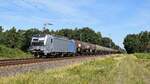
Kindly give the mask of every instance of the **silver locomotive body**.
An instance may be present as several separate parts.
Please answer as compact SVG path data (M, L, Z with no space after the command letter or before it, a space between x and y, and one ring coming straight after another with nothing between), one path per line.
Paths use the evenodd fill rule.
M75 42L74 40L70 40L66 38L62 37L61 37L50 35L46 34L48 35L41 35L33 36L31 41L31 45L29 49L35 56L53 56L60 55L58 56L62 55L61 56L70 54L71 55L75 54L76 52L76 47Z

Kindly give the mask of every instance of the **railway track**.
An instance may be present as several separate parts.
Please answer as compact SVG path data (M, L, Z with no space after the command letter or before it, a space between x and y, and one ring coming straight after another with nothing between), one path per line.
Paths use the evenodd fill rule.
M4 60L0 60L0 67L5 66L17 65L24 64L36 63L44 61L45 60L40 59L28 58L26 59L10 59Z
M0 60L0 67L7 66L20 65L25 64L38 63L43 62L54 61L68 59L80 58L87 57L94 57L92 56L78 56L74 57L69 57L55 58L42 58L38 59L40 58L36 59L38 58L34 58L20 59L10 59Z

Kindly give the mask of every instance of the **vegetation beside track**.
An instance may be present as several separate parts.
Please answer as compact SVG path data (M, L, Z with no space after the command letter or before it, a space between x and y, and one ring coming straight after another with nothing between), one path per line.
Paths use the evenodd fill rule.
M138 58L143 59L150 59L150 53L135 53L134 55Z
M14 49L3 46L5 45L0 45L0 59L4 59L15 58L26 58L31 57L31 54L27 53L24 52L19 49Z
M129 55L126 54L122 55L118 55L110 57L102 58L91 61L84 62L79 64L71 65L73 66L65 67L60 69L52 70L47 70L42 72L37 71L11 77L2 78L0 79L0 83L5 84L89 84L87 83L92 84L149 84L150 82L150 59L144 59L138 58L133 54ZM141 55L143 54L139 54L137 55Z

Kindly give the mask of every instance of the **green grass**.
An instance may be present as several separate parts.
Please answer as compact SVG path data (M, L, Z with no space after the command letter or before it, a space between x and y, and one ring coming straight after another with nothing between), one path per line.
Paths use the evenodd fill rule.
M137 56L124 54L125 55L116 55L116 57L114 56L101 59L103 58L101 58L91 61L87 61L82 63L71 65L66 67L53 70L39 71L30 72L25 74L21 74L13 77L8 77L0 78L0 84L150 84L150 66L148 66L148 64L150 65L150 61L148 58L146 63L145 60L141 59L137 59L136 57Z
M150 59L150 53L135 53L134 55L138 58L143 59Z
M109 81L109 79L107 79L107 77L117 62L115 59L111 58L107 58L104 60L96 60L88 62L86 62L79 64L72 65L72 66L61 69L53 70L48 70L44 72L41 72L37 71L29 73L22 75L20 75L13 77L4 78L0 79L0 84L2 83L3 84L85 84L89 83L94 84L99 84L99 82L102 82Z
M24 52L18 49L13 49L3 46L5 45L0 45L0 59L14 58L22 58L31 57L31 54L27 53Z
M150 70L150 53L137 53L135 55L138 59L137 61L140 65L141 63L143 67L149 70Z

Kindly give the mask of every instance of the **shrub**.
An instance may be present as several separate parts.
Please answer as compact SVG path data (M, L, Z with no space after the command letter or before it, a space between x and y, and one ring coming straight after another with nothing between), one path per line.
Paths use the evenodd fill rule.
M3 45L0 45L0 58L22 58L31 57L31 54L30 53L26 53L20 50L21 49L18 49L14 48L16 49L9 48Z

